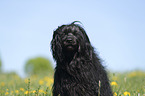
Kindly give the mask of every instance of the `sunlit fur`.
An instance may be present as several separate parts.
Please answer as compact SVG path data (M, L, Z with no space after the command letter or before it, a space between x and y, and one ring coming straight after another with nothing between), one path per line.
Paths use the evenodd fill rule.
M107 75L107 74L104 68L101 64L101 60L95 52L84 29L78 24L75 23L77 22L73 22L73 23L66 25L59 26L54 32L53 37L51 43L51 48L53 56L56 62L56 65L54 77L53 92L53 96L98 96L99 93L100 95L101 96L113 96L112 93ZM99 85L99 80L101 83L100 88ZM70 45L70 47L67 46Z

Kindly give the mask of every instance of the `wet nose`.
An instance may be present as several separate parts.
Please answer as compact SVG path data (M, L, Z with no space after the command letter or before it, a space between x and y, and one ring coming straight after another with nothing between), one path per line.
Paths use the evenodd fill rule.
M72 43L72 41L73 41L71 37L68 37L67 40L68 43Z
M72 36L73 34L72 33L68 33L68 36Z

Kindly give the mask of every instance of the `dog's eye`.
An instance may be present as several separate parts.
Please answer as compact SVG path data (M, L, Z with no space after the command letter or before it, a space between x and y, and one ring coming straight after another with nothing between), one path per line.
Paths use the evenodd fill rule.
M64 31L63 34L66 35L68 34L68 31Z
M73 35L76 35L76 32L73 32Z
M74 31L73 34L76 35L79 33L76 31Z

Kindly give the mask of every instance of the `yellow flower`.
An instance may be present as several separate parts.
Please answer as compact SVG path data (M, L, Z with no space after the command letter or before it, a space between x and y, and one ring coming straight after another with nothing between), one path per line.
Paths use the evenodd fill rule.
M33 92L32 90L32 93L36 93L35 89Z
M51 78L49 79L51 83L55 82L53 81L55 80Z
M42 85L44 84L44 81L43 80L39 80L39 84Z
M145 76L145 73L141 71L134 71L136 72L131 72L126 76L130 77L143 76Z
M125 96L130 96L130 93L126 91L124 93Z
M24 94L28 94L30 92L26 91L25 90Z
M128 77L135 77L137 75L136 72L132 72L128 74Z
M8 95L10 93L6 92L5 95Z
M50 78L48 78L47 83L46 85L50 87L51 87L54 81L54 79Z
M39 90L39 93L45 93L45 91L41 90Z
M25 79L25 83L28 84L29 80L27 79Z
M19 90L15 90L15 93L18 94L19 92Z
M117 96L117 94L118 93L114 92L113 96Z
M24 91L24 88L20 88L21 91Z
M3 82L1 82L1 86L5 86L5 83Z
M44 79L45 81L49 80L49 77L45 76Z
M115 82L111 82L112 87L114 85L115 86L119 85Z
M12 94L15 92L11 91L11 95Z

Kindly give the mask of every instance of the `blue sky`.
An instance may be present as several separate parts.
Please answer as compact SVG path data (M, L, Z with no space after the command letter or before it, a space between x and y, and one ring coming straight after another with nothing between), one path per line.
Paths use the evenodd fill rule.
M71 21L77 20L81 21L89 37L92 44L96 49L97 52L104 61L104 65L109 69L115 71L127 71L134 70L138 69L145 70L145 5L145 1L141 0L135 1L137 0L52 0L22 0L1 0L0 3L0 57L2 60L3 65L2 66L4 72L16 71L19 75L24 76L24 66L27 60L39 56L43 56L50 59L50 60L55 66L55 62L53 61L52 56L50 50L50 42L52 38L53 31L59 26L63 24L67 24L73 22Z

